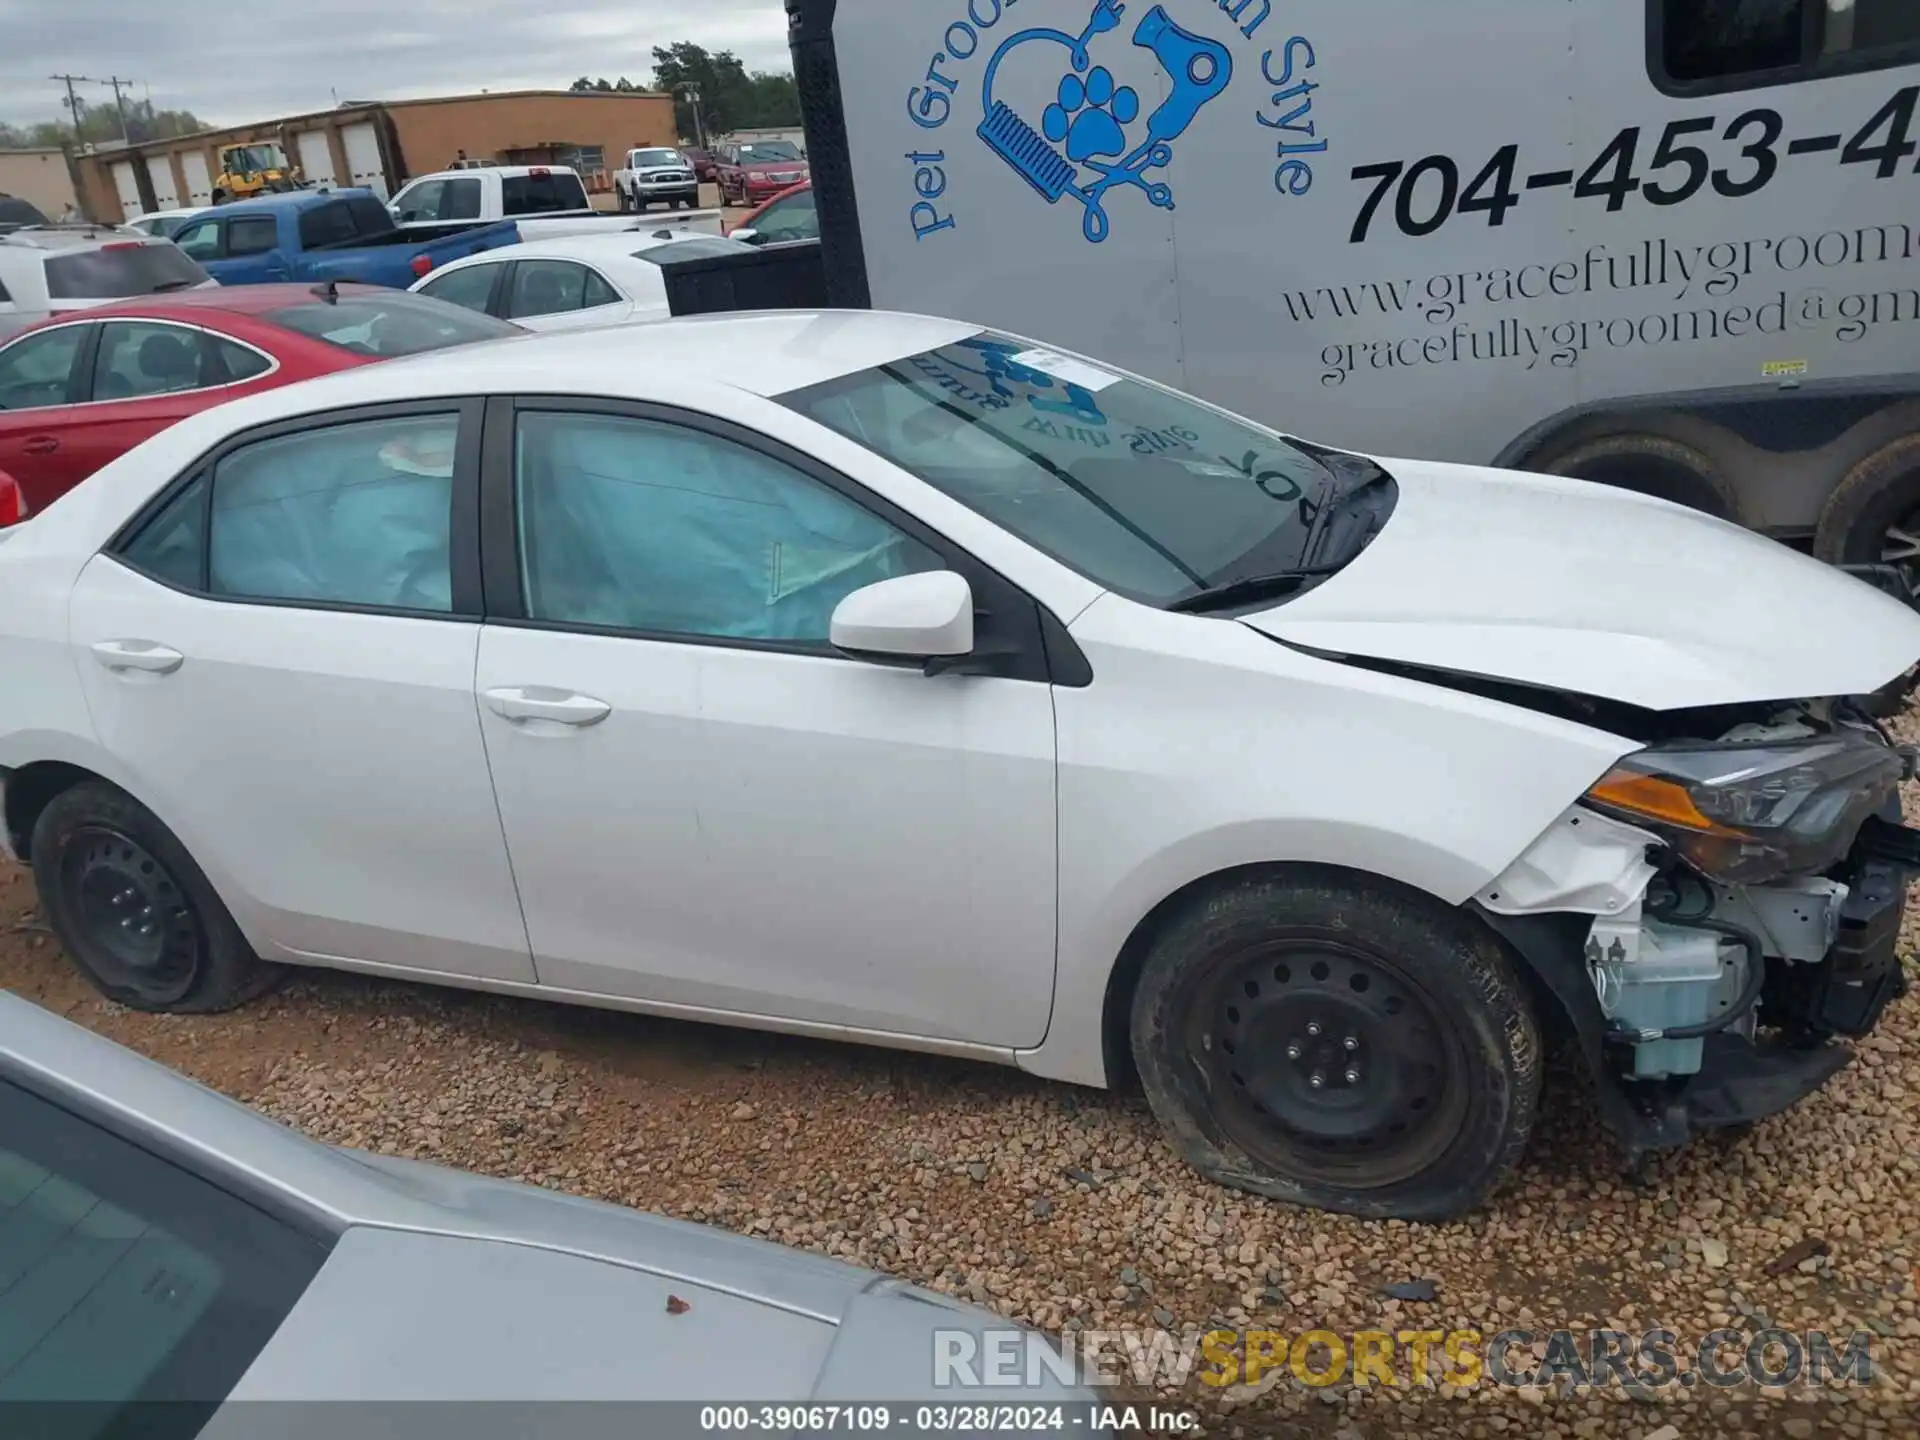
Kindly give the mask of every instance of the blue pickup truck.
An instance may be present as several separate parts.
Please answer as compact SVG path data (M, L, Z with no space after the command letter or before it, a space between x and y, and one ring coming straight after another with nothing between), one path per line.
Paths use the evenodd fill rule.
M517 243L520 238L514 221L399 228L386 204L366 188L347 188L274 194L211 208L182 227L173 237L176 244L223 285L318 281L358 282L403 289L439 266L485 250Z

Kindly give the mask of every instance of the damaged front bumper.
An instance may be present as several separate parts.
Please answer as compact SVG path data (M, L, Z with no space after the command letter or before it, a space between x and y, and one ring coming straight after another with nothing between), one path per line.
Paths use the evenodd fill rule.
M1578 807L1472 903L1551 992L1594 1081L1599 1109L1630 1157L1683 1145L1704 1131L1745 1125L1789 1108L1821 1086L1854 1058L1843 1038L1865 1036L1909 986L1896 951L1908 878L1920 870L1920 832L1883 818L1866 822L1844 861L1822 877L1795 877L1768 885L1726 888L1691 877L1692 906L1661 905L1663 846L1654 835Z

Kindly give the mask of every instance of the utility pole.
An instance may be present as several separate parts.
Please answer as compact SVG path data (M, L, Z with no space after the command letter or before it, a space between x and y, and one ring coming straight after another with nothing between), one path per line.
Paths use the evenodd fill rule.
M130 90L136 82L113 76L106 83L113 89L116 108L120 121L123 142L129 145L133 144L121 90L123 86Z
M704 150L706 143L699 107L700 94L697 87L690 85L682 87L682 93L690 103L696 132L696 146Z
M67 101L74 132L76 151L80 148L82 141L81 129L83 109L74 89L75 83L100 83L88 77L68 74L50 76L50 79L64 83L67 94Z

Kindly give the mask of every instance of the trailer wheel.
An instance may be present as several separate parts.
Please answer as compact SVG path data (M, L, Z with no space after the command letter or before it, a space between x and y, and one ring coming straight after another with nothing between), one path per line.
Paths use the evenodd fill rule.
M1888 564L1898 571L1909 599L1920 599L1920 433L1898 438L1857 463L1840 480L1824 506L1816 531L1814 553L1818 559L1838 564Z
M1701 449L1662 435L1634 432L1598 437L1535 463L1533 467L1546 473L1594 482L1673 502L1721 519L1738 521L1740 509L1735 492L1712 459Z

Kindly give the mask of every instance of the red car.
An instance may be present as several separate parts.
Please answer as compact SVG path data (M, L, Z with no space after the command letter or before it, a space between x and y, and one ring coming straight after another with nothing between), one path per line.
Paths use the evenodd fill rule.
M717 177L723 204L756 204L797 183L811 178L808 163L796 146L787 141L769 140L724 145L718 152Z
M726 234L745 243L760 245L820 239L820 227L809 179L780 192L748 214Z
M23 331L0 346L0 526L39 511L100 468L184 417L234 398L370 362L522 331L508 323L427 297L371 286L278 284L193 290L98 306L59 317Z

